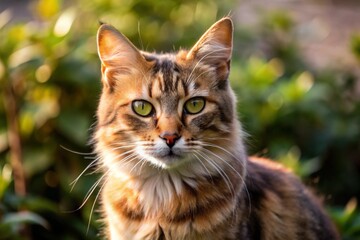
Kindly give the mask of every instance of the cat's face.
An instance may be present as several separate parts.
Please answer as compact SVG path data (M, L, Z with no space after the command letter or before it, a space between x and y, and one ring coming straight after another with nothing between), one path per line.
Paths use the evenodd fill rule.
M236 119L234 111L235 100L228 81L229 69L232 47L232 21L226 18L213 25L202 37L190 51L183 51L173 54L152 54L139 51L120 33L108 25L101 25L98 34L98 48L102 66L102 73L103 91L98 111L98 128L95 136L98 151L107 154L105 164L110 168L126 168L130 171L138 171L145 166L154 166L158 168L169 169L178 168L182 166L201 165L205 172L218 167L216 158L222 159L231 143Z

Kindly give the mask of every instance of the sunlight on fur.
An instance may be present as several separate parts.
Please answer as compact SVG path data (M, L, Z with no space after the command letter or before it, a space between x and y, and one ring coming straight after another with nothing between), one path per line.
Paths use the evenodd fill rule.
M96 165L102 175L89 191L84 202L99 188L96 199L100 198L104 228L102 232L104 238L113 240L130 239L167 239L171 240L190 239L325 239L338 239L337 233L318 200L297 178L280 165L267 160L248 157L244 143L246 136L237 117L235 95L228 81L233 43L233 25L230 17L224 17L210 27L190 50L164 54L150 53L138 50L124 35L108 24L101 24L97 35L98 51L101 63L103 87L97 114L97 126L94 132L93 140L97 157L80 175L74 183L91 167Z

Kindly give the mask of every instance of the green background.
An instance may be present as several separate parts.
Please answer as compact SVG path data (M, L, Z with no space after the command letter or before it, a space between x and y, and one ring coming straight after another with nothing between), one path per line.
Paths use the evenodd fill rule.
M138 48L149 51L172 51L191 47L207 28L220 18L229 14L236 20L236 14L231 12L242 2L209 0L194 1L166 0L152 1L79 0L73 1L49 0L18 1L25 6L31 20L23 20L20 12L1 11L0 17L0 239L100 239L97 232L101 226L97 195L99 187L92 191L99 176L93 167L89 168L72 188L71 184L92 161L96 160L89 142L95 121L95 114L101 88L100 77L100 65L96 50L96 32L100 21L109 22L129 37ZM360 218L357 200L360 196L360 100L357 88L358 77L352 70L332 67L313 67L301 53L294 18L284 10L258 11L258 23L251 27L235 20L234 49L230 81L237 94L239 116L248 135L246 141L250 154L272 158L288 166L323 198L329 213L339 229L343 239L360 239ZM348 46L354 57L360 59L360 34L354 32ZM26 189L21 188L22 180L17 177L23 171L26 179ZM17 160L21 160L22 165L16 165Z

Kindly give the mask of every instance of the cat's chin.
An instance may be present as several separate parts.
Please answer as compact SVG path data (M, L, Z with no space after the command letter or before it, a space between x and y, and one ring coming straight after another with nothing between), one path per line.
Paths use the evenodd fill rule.
M171 169L178 168L185 164L186 163L190 161L189 157L175 154L171 153L173 154L170 154L162 156L155 156L157 157L150 156L145 159L151 163L151 164L161 168L164 169Z

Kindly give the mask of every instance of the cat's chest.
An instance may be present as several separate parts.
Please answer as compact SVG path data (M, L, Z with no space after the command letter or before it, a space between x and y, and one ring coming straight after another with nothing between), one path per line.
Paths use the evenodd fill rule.
M175 239L170 236L179 236L179 239L202 239L203 233L209 232L228 221L231 217L234 210L236 198L233 194L226 186L222 179L218 178L207 181L200 181L191 186L184 181L180 182L177 191L173 182L167 184L163 178L163 182L156 187L149 185L140 185L135 182L125 182L114 184L114 181L108 182L103 191L103 201L105 209L106 217L111 230L112 239L161 239L161 235L168 239ZM117 234L124 236L128 238L120 238ZM214 183L219 188L214 188ZM210 190L212 185L213 192Z

